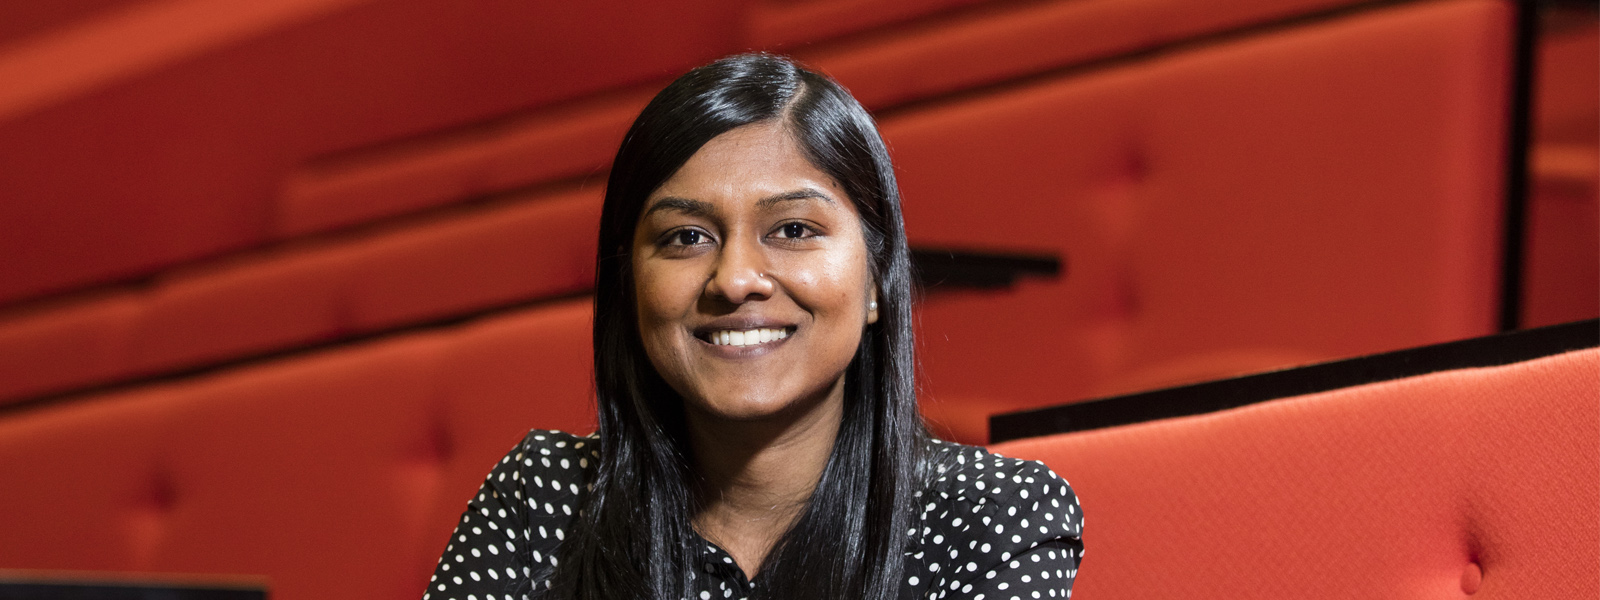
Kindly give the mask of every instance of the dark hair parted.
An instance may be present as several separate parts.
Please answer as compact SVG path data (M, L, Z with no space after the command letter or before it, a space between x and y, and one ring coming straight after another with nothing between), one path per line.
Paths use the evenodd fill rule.
M594 360L601 456L584 505L557 554L558 562L546 592L549 597L595 600L683 598L701 548L691 524L695 504L681 399L655 371L643 347L638 328L631 253L635 232L646 198L714 137L748 124L777 121L788 127L812 164L838 182L860 214L878 301L879 320L868 328L846 372L844 415L832 454L803 513L774 547L760 572L758 595L765 598L895 598L901 590L907 533L914 521L915 497L925 478L922 455L927 434L915 405L911 272L896 183L888 151L867 111L837 83L772 54L746 54L727 58L688 72L665 88L645 107L628 132L610 170L599 234L594 326Z

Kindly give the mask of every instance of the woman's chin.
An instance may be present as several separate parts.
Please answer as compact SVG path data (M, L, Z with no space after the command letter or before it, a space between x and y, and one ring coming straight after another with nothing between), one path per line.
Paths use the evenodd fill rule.
M725 389L720 393L703 395L698 399L688 401L694 405L693 410L713 419L727 421L752 422L802 418L823 403L830 394L802 393L786 393L782 390L763 387L752 389Z

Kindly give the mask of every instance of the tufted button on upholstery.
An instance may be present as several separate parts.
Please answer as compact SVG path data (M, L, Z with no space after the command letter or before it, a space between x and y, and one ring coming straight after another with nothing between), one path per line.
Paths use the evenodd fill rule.
M1464 566L1461 576L1460 583L1463 593L1470 595L1475 594L1480 588L1482 581L1482 571L1480 565L1475 562L1469 562Z
M419 445L416 450L418 461L436 466L449 460L453 450L453 443L448 428L448 424L443 417L436 416L432 419L423 435L417 441Z

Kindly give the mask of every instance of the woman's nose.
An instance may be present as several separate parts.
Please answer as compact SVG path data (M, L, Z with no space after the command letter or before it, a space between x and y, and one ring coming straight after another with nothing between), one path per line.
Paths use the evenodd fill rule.
M707 287L709 294L737 304L753 299L765 299L771 297L776 287L771 275L766 272L766 264L763 253L755 242L729 242L723 247L714 273Z

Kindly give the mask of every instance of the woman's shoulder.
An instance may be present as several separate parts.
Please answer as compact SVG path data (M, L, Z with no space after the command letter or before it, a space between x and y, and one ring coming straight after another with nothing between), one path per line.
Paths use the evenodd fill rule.
M581 436L561 431L536 429L528 432L521 441L502 458L489 477L490 482L519 488L522 493L516 496L527 502L536 516L541 512L570 515L574 504L583 494L599 461L599 439L593 436Z
M597 435L593 434L583 436L557 430L532 429L528 432L519 444L508 457L521 454L521 458L513 459L523 461L528 468L534 465L526 463L538 462L546 468L555 468L560 460L564 459L568 461L568 466L563 468L570 468L570 464L576 461L582 461L581 469L587 469L590 463L597 460L600 441Z
M957 529L976 521L978 527L1005 530L1008 522L1013 529L1022 529L1048 536L1077 537L1081 530L1082 515L1076 495L1067 481L1040 461L1019 459L996 454L984 448L935 440L929 446L930 481L923 493L923 519L931 523L954 522Z
M1027 500L1033 495L1056 496L1072 496L1069 483L1040 461L1014 458L994 453L985 448L932 439L928 447L928 463L931 467L929 491L972 502L985 502L1016 499Z
M1041 462L1001 456L983 448L936 441L928 446L928 484L920 494L919 515L907 561L907 582L916 589L943 592L960 589L968 597L1044 597L1045 592L1054 597L1070 588L1082 551L1082 514L1070 485Z

